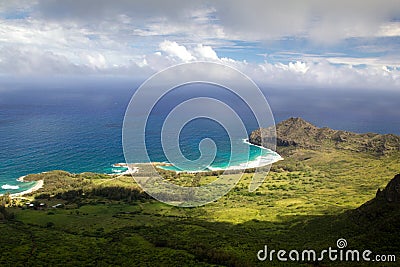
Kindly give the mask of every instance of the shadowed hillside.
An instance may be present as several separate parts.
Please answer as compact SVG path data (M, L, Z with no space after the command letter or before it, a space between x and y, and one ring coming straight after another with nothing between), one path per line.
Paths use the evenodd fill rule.
M386 223L387 226L389 226L388 221L396 222L396 227L399 231L400 227L400 174L397 174L387 185L383 190L379 189L376 194L376 197L357 208L354 214L360 219L380 224Z

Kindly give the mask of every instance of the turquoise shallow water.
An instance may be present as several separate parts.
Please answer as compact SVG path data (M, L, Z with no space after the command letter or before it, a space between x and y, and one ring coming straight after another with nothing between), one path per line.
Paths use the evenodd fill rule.
M266 165L277 161L281 159L280 155L273 151L268 149L249 144L246 139L244 139L233 143L237 146L242 147L242 152L234 155L234 154L223 152L219 152L216 160L209 165L204 168L190 168L184 169L177 167L173 165L169 166L160 166L161 169L179 172L185 171L194 172L211 171L233 169L242 169L258 167Z
M126 106L130 98L129 90L123 94L112 94L104 92L104 96L93 99L93 95L66 96L62 100L55 98L56 94L48 99L39 90L29 98L24 94L0 105L0 163L0 194L7 192L16 193L29 189L35 183L19 183L16 179L31 173L39 173L54 170L64 170L74 173L89 172L112 173L124 172L125 168L113 168L114 163L125 162L122 146L122 127ZM244 143L242 139L247 138L246 134L242 136L236 136L232 141L222 126L212 121L199 119L190 123L181 130L179 142L183 155L190 160L194 160L200 156L198 145L203 138L211 138L215 143L217 150L215 159L209 167L213 169L222 169L239 165L267 153L267 151ZM162 124L174 103L182 101L179 97L172 95L166 104L161 104L149 118L148 125L146 129L146 143L150 161L158 162L169 162L162 150L160 133ZM249 116L247 132L256 128L253 120ZM239 152L233 156L230 165L231 149L233 145ZM147 162L142 158L134 158L132 162ZM187 171L198 170L189 167Z

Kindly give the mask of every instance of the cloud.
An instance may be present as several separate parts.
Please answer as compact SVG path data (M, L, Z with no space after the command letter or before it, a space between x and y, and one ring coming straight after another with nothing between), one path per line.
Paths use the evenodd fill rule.
M45 0L29 1L0 1L0 73L28 74L62 74L133 75L143 77L177 63L200 61L211 61L231 65L263 83L287 85L355 87L395 88L399 86L400 50L398 39L400 35L400 7L397 0L378 1L374 0L333 1L305 0L294 1L284 0L280 1L258 0L241 1L205 0L138 1L120 0L115 1L99 0L64 1ZM257 54L267 54L265 63Z
M180 0L160 1L156 0L140 1L119 0L113 1L99 0L64 1L40 0L31 4L37 16L47 20L67 22L71 21L98 24L116 21L125 24L130 23L136 26L135 33L141 35L160 35L174 32L193 36L193 26L208 25L200 31L209 28L208 37L219 37L224 36L229 39L250 40L274 40L293 36L307 38L315 42L328 44L337 42L345 38L375 36L379 34L389 34L399 36L395 27L390 26L391 21L400 16L400 6L397 0L354 0L350 1L344 0L300 0L296 1L288 0L250 0L246 1L236 0L205 0L201 1L191 0L184 1Z
M1 73L20 74L36 74L62 73L69 74L74 73L76 74L85 69L87 66L78 66L69 61L66 57L58 55L49 51L43 51L34 48L28 49L24 49L12 47L2 47L2 54L0 60L0 69ZM83 72L87 72L87 68L86 70Z
M367 37L376 36L387 23L400 15L400 6L397 0L380 1L374 0L355 0L351 1L339 0L329 0L325 1L315 0L302 0L298 1L282 0L278 2L273 0L251 0L247 1L233 0L231 1L215 1L216 13L226 32L235 36L245 36L249 40L265 40L285 38L289 36L295 36L309 39L314 42L319 43L331 44L347 38L358 37Z
M392 22L388 23L385 23L381 25L379 30L376 35L376 36L381 37L396 37L400 36L400 22Z
M187 50L185 46L179 45L175 42L167 41L163 41L159 46L160 49L167 54L167 56L175 57L183 61L183 62L187 62L195 59Z
M178 59L176 62L187 62L196 60L200 60L205 61L203 60L219 61L218 55L212 47L201 44L198 44L190 49L187 49L186 47L175 42L165 40L159 45L159 49L165 53L167 57ZM155 54L159 56L162 54L158 53L159 54Z
M146 57L153 70L158 71L164 68L178 63L193 62L197 60L206 60L228 65L241 71L253 79L260 84L284 88L288 86L301 88L308 87L328 88L337 89L341 88L366 89L396 89L400 87L400 67L394 67L389 68L385 65L379 64L379 60L368 59L365 63L371 63L362 68L357 67L358 63L363 62L359 59L355 58L325 57L305 56L303 60L291 61L287 63L273 63L266 61L260 64L237 60L225 57L218 57L218 54L210 47L206 47L201 44L191 47L187 47L171 42L163 42L163 46L172 47L181 52L186 56L170 56L177 53L155 53ZM200 49L202 53L197 52Z
M90 54L85 53L77 56L81 60L77 63L72 61L69 57L46 50L42 50L34 47L15 47L7 46L2 48L2 52L0 56L0 74L5 75L19 76L23 77L26 76L73 75L78 77L82 77L86 75L92 75L105 76L109 75L116 76L131 76L140 79L144 79L155 72L153 69L139 61L129 61L118 65L110 63L104 55L93 52Z
M255 68L252 77L263 84L268 84L281 85L281 87L289 86L302 88L307 87L327 88L338 89L378 89L382 90L389 89L393 89L397 90L400 86L400 68L393 69L388 71L387 67L368 66L364 68L356 68L351 65L332 65L326 58L319 61L307 62L290 62L287 64L278 63L274 64L267 62L259 65L259 69Z
M297 61L295 62L289 62L287 65L280 63L275 64L276 67L288 71L305 74L309 69L310 68L306 63Z
M204 60L208 60L206 59L213 60L218 60L218 58L217 54L213 49L213 48L209 46L205 46L201 44L199 44L194 48L194 52L197 56L197 58Z
M98 54L94 55L88 55L86 56L89 63L91 67L103 69L107 66L105 57L101 54Z
M230 40L255 41L263 42L291 38L304 38L318 44L331 45L346 39L358 37L366 38L373 37L393 37L400 36L398 19L400 15L400 7L397 0L354 0L350 1L338 0L300 0L296 1L286 0L277 1L273 0L251 0L247 1L231 0L205 0L201 1L189 0L184 1L180 0L160 1L156 0L140 1L118 0L114 1L100 0L62 1L44 0L35 1L13 1L12 4L6 0L0 4L0 10L3 14L14 13L18 10L29 11L29 17L48 22L78 27L96 32L111 35L113 30L117 34L125 34L126 38L136 36L142 37L146 36L166 38L166 35L173 36L180 42L186 41L190 42L214 44Z
M150 75L165 68L179 63L194 62L199 60L216 62L228 65L238 69L261 84L283 87L295 87L354 88L365 88L394 89L400 87L400 70L399 66L382 63L396 63L396 59L391 62L375 58L363 59L333 56L321 57L314 55L304 55L302 59L285 63L279 62L273 63L266 61L260 64L237 60L226 57L219 57L216 51L211 47L203 44L189 45L183 45L173 41L166 40L158 44L159 50L124 62L120 60L113 61L113 54L108 51L104 54L99 52L82 53L77 55L78 63L75 63L66 56L48 51L44 51L40 49L21 46L17 48L9 46L3 48L3 52L0 58L0 72L5 73L33 74L37 73L68 74L82 75L89 74L134 75L138 78L144 79ZM356 67L361 64L367 64L362 68ZM113 64L113 62L120 62L120 64ZM299 53L296 57L301 58Z
M178 0L161 1L157 0L138 1L124 0L116 0L112 1L104 0L92 0L70 1L41 0L36 4L36 9L39 15L48 19L77 20L89 21L110 20L120 16L121 14L138 19L142 19L152 17L164 17L170 19L180 20L188 16L192 10L196 9L202 6L201 1L189 0L182 1Z

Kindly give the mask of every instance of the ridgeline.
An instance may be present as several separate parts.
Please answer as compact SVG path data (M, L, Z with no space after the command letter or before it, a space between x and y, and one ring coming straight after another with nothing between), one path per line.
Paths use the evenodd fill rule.
M347 150L357 152L365 152L380 156L400 151L400 136L389 134L365 133L361 134L340 130L334 130L326 127L320 128L300 118L291 118L276 124L276 131L277 153L287 154L291 150L299 148L314 150L328 150L332 149ZM268 144L273 129L269 128L261 128L252 132L249 137L249 141L254 144L259 145Z

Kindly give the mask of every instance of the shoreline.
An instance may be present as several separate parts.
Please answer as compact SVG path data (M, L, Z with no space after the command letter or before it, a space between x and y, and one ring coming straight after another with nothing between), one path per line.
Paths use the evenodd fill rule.
M20 197L25 195L28 194L32 193L40 189L44 186L44 180L38 180L33 187L30 188L21 192L15 193L10 193L10 197ZM16 179L19 182L23 183L25 182L24 179L26 176L22 176ZM3 196L5 194L0 194L0 196Z
M258 148L272 152L276 156L266 155L261 155L256 157L255 159L246 161L237 165L229 166L225 168L214 167L208 166L208 170L191 171L183 170L170 170L162 167L167 166L173 166L171 163L160 165L152 163L156 167L163 170L167 171L171 171L177 173L190 173L188 174L204 173L216 171L239 171L243 170L244 171L248 169L259 168L276 163L285 159L275 151L268 148L250 143L248 139L242 139L242 142L250 146L258 147Z
M193 171L180 171L168 170L173 171L177 173L192 173L192 174L205 172L216 171L244 170L252 168L256 168L266 166L277 162L284 159L280 155L275 152L270 150L280 156L273 159L267 163L261 164L257 164L259 165L253 167L251 163L257 162L259 163L265 156L258 156L255 160L246 162L246 167L241 164L237 166L232 166L225 169L214 168L209 170ZM138 173L140 168L134 164L118 163L112 165L115 167L124 167L128 169L124 172L109 174L111 176L117 176L135 173ZM38 180L34 186L24 191L16 193L10 193L10 197L20 197L32 193L41 189L44 185L44 180ZM150 164L157 168L165 170L162 166L174 166L170 163L162 162L150 162ZM26 181L23 179L27 176L22 176L18 178L15 180L22 183ZM244 142L254 146L260 147L260 148L269 150L269 149L252 144L247 141L249 140L243 139ZM1 196L5 194L0 194Z
M32 193L42 188L44 184L44 180L38 180L34 186L24 191L16 193L10 194L11 197L19 197L28 194ZM22 179L21 180L17 180L23 182L24 182L22 177ZM20 179L19 177L18 179Z
M107 174L111 176L120 175L125 175L129 174L138 173L139 171L139 167L135 166L133 165L135 164L120 163L116 163L111 166L114 168L126 168L127 170L119 172L117 172L109 174Z
M188 174L204 173L216 171L244 171L249 169L260 168L273 164L279 161L283 160L285 159L278 154L279 158L277 157L265 163L265 162L260 164L261 161L267 157L263 156L259 156L255 159L239 165L227 167L228 168L209 167L208 166L209 170L189 171L181 170L183 171L165 169L163 166L173 166L172 164L159 166L158 165L154 166L165 171L170 171L178 173L190 173ZM257 161L258 164L254 165Z
M22 176L16 179L18 182L24 182L24 178L27 176Z

